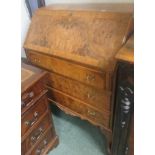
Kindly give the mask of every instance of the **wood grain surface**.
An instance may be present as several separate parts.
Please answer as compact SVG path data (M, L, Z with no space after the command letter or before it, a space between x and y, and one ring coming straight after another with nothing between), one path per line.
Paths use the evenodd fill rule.
M116 57L118 60L125 61L129 63L132 63L133 65L134 61L134 35L132 35L124 46L120 49L116 55Z
M87 65L96 67L100 69L107 69L112 70L115 64L114 57L116 53L126 41L129 32L129 28L132 23L132 14L130 11L125 13L112 11L111 9L103 11L98 10L94 11L84 10L80 11L62 10L50 9L46 7L42 9L38 9L33 17L26 39L24 46L25 48L35 50L51 55L74 61L80 63Z

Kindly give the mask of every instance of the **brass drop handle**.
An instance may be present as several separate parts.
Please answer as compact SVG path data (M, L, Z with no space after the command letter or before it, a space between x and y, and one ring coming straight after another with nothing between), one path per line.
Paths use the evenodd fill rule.
M40 155L43 151L48 143L47 140L44 140L43 143L44 144L42 148L38 148L36 151L36 155Z
M30 126L31 126L37 121L39 114L38 112L34 112L34 115L32 116L34 116L32 120L29 120L25 121L25 125Z
M40 60L36 58L34 58L34 62L36 62L40 63Z
M88 99L92 99L95 95L92 93L93 94L87 93L87 97Z
M89 81L94 81L95 79L95 75L89 74L86 75L86 80Z
M95 116L97 114L93 111L88 110L88 114L92 116Z
M38 140L42 134L43 132L43 128L41 127L33 134L35 135L31 136L31 140L34 144L36 141L37 140Z
M88 92L87 96L88 100L90 98L90 94Z

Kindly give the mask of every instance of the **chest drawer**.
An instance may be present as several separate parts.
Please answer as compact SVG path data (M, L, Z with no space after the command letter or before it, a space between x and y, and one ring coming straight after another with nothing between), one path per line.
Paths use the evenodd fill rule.
M28 138L25 139L25 147L27 152L33 145L35 145L36 142L40 140L40 139L43 135L45 131L46 131L49 126L51 126L51 124L50 119L48 113L40 122L40 124L29 134Z
M44 89L44 83L41 81L39 81L36 83L25 91L26 92L22 93L21 97L22 103L21 107L23 110L24 107L28 107L29 106L32 101L33 103L33 101Z
M27 50L29 51L26 51L27 56L30 61L34 64L38 66L42 67L51 71L76 80L89 85L92 86L102 89L105 89L105 83L106 77L104 72L97 71L93 69L89 69L74 63L60 59L46 55L42 54L33 51Z
M44 94L40 100L36 102L34 106L31 107L29 111L25 112L22 117L21 124L22 129L21 132L22 136L35 124L47 109L47 98Z
M54 129L53 128L49 128L45 134L44 134L43 138L35 148L34 148L30 154L31 155L40 155L44 153L46 154L48 146L53 139L55 135L54 133Z
M26 151L25 141L21 143L21 155L25 155Z
M57 75L59 74L50 73L49 75L48 86L51 86L47 88L51 89L49 88L51 87L55 88L72 96L82 100L99 109L104 109L108 111L110 111L110 101L111 93L107 91L107 92L102 90L91 87L83 84L75 80L70 79L63 76Z
M61 92L57 90L53 89L52 88L50 92L49 90L49 95L52 102L53 100L55 104L56 103L58 107L62 106L64 107L63 111L66 108L70 109L72 114L75 115L79 116L83 119L85 119L91 122L96 125L101 126L103 126L107 128L109 127L110 113L107 111L102 110L98 111L97 109L91 107L85 103L68 95Z

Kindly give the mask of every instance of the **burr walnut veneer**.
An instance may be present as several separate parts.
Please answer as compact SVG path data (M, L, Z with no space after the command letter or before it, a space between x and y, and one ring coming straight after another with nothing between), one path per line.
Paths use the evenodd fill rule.
M79 5L63 5L65 6L54 5L39 9L35 12L26 38L24 46L28 60L33 64L45 69L49 72L47 87L49 91L49 100L54 104L67 113L84 119L97 126L100 127L107 137L110 143L112 135L113 108L112 99L112 92L115 68L116 64L115 56L119 49L124 45L133 29L132 5L114 5L102 4L100 5L83 5L83 8Z
M22 65L21 74L22 85L21 86L21 107L21 115L22 113L21 120L21 139L22 155L43 155L47 153L51 148L55 147L58 143L58 138L56 135L53 122L51 118L51 114L49 109L48 106L47 91L45 87L47 72L23 63Z

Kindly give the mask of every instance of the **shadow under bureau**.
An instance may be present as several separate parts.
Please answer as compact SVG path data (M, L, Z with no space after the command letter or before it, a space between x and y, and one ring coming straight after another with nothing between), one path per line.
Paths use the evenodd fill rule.
M88 121L94 125L100 127L100 128L106 136L110 147L112 139L113 119L114 106L113 101L113 92L115 77L116 62L115 55L126 42L129 36L133 31L133 17L132 13L133 9L133 5L121 4L101 4L99 5L82 5L84 6L76 5L53 5L39 9L35 13L32 19L27 36L25 41L24 46L28 60L33 64L42 68L49 72L48 82L47 84L49 101L54 104L55 104L62 110L71 115L80 117L80 118Z
M48 151L54 147L56 147L58 143L58 138L55 132L53 121L51 118L51 112L48 107L47 90L45 87L47 72L39 69L35 67L22 63L21 74L21 127L21 154L24 155L45 155Z

